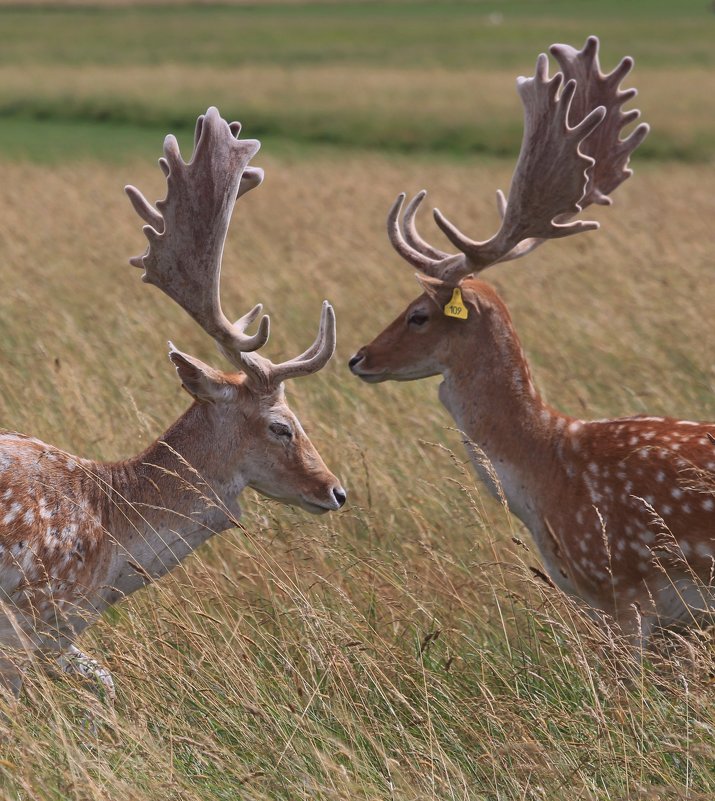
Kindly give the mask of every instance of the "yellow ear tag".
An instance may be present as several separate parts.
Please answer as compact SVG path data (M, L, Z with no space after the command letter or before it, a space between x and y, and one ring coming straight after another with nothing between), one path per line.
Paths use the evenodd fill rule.
M453 293L451 299L444 307L444 312L445 316L463 319L468 319L468 310L463 301L460 288L457 287L453 289Z

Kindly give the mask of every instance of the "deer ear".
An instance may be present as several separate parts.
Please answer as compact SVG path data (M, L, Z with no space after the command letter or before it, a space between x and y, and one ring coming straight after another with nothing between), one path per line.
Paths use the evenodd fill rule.
M193 357L179 351L169 341L169 358L176 368L183 387L197 402L214 403L229 399L232 393L232 387L226 381L221 373L208 365Z
M418 272L419 273L414 273L414 277L426 293L432 295L441 288L445 286L445 284L441 279Z
M415 273L414 275L424 293L434 302L440 306L438 296L439 290L445 285L440 279L426 275L422 273Z

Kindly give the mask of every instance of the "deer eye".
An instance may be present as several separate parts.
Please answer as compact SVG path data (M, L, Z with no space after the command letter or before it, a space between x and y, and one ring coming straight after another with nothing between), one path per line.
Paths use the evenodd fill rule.
M284 424L280 423L271 423L269 426L270 431L278 437L287 439L288 440L292 439L293 435L292 431L290 427Z
M422 311L414 311L409 315L407 323L418 327L423 325L427 322L429 318L428 314Z

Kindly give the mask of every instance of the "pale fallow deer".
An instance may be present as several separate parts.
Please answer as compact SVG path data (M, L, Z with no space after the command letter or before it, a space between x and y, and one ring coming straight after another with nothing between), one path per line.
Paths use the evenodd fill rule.
M473 276L491 265L521 257L545 241L598 228L597 223L570 219L589 204L611 204L608 195L630 176L628 158L649 131L643 123L623 140L620 131L640 113L621 109L637 92L619 89L633 62L627 57L607 76L599 70L597 38L590 36L581 52L562 44L550 48L562 70L549 79L547 55L539 55L535 77L518 79L517 86L525 111L523 141L507 200L498 192L501 227L490 240L471 241L435 209L435 221L460 253L453 256L426 243L415 230L414 217L425 192L418 193L402 214L403 194L388 213L388 238L401 257L420 271L424 292L379 335L350 359L350 370L367 383L442 375L438 397L457 423L476 471L494 494L499 483L510 508L531 531L551 580L567 593L586 602L589 608L614 618L635 646L644 646L655 627L686 624L715 605L710 591L715 565L715 499L707 476L715 470L715 425L648 416L588 421L564 415L546 404L537 391L506 307L493 289Z
M241 125L224 121L214 107L197 121L192 160L183 162L174 136L167 136L160 165L167 179L167 197L152 207L134 186L125 188L136 211L147 224L143 229L150 246L130 263L145 270L143 280L163 290L209 334L238 372L223 372L171 347L169 356L194 404L160 437L140 455L113 464L85 460L22 434L0 432L0 681L17 693L22 681L21 657L39 649L55 655L64 669L92 677L104 685L108 698L115 698L111 674L75 646L76 637L108 607L171 570L211 536L234 526L241 513L236 497L247 487L315 514L336 510L344 505L347 494L325 464L284 399L284 380L318 372L329 361L335 349L335 319L332 307L324 302L316 340L302 355L277 365L256 353L269 337L269 318L263 315L255 335L246 332L262 311L258 305L232 325L223 313L218 295L224 240L237 197L261 183L263 171L247 166L261 145L258 141L238 138Z

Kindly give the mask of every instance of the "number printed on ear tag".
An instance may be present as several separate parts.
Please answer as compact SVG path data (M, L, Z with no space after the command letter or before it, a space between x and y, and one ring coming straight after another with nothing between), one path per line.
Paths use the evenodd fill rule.
M456 288L454 288L452 296L450 300L444 307L444 314L447 316L462 319L468 319L468 310L463 301L460 288Z

